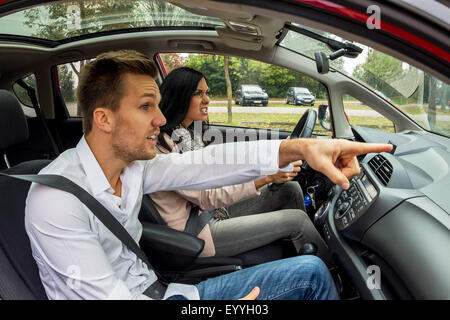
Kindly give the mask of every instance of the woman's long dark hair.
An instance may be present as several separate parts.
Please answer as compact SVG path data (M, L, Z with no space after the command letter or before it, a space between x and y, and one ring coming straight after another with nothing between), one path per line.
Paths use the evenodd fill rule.
M169 73L160 86L161 100L159 106L167 121L167 123L160 129L161 131L159 141L165 148L169 149L161 135L165 133L171 136L173 131L185 118L188 112L193 93L196 91L198 84L203 77L206 81L205 75L201 72L189 67L182 67L173 70ZM202 124L202 136L207 127L207 123ZM191 125L188 129L192 129L193 125Z

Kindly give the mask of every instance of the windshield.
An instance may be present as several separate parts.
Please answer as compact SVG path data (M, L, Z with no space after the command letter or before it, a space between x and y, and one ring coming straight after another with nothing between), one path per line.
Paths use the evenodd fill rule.
M391 56L359 43L351 42L364 50L355 58L342 57L329 62L331 67L351 77L372 89L396 106L426 130L450 137L450 86L429 74ZM328 55L333 52L327 45L322 42L290 30L280 44L281 46L300 53L314 59L314 52L321 51ZM342 42L350 42L335 35L304 26L295 25L334 40Z
M146 0L88 0L86 1L69 1L47 4L20 11L0 18L0 34L24 36L55 41L63 40L78 36L107 31L152 27L206 27L225 26L220 19L193 14L181 8L166 2Z
M309 90L308 90L305 88L296 88L295 91L296 95L297 94L309 95L310 94Z
M244 87L243 90L244 92L249 93L261 93L262 91L263 90L259 87Z

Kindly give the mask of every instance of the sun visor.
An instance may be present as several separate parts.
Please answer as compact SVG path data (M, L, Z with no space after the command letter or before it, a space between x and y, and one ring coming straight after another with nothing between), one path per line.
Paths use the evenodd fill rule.
M216 30L219 36L227 46L234 48L238 48L244 50L258 51L261 50L263 38L262 36L243 33L231 30L227 28L221 27L215 27Z

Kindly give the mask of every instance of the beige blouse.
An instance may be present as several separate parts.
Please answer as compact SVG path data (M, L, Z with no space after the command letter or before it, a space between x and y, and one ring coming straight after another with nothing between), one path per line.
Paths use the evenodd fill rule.
M184 230L191 210L192 204L199 206L201 210L210 210L230 205L241 200L247 199L260 194L256 188L254 182L250 182L242 184L222 187L222 188L203 190L190 190L160 191L155 193L149 194L156 207L168 226L174 229L182 231ZM215 256L215 250L210 228L208 224L199 233L198 238L205 240L205 247L199 256ZM172 152L178 152L178 148L168 135L164 133L164 138L168 145L172 148ZM155 149L159 153L169 153L170 151L165 148L158 142Z

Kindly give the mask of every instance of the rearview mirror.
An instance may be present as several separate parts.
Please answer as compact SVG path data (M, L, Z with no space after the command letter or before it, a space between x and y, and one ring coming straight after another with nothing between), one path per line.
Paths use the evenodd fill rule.
M326 54L322 52L316 52L314 53L315 57L317 70L320 74L325 74L329 72L329 60Z
M330 114L328 105L323 105L323 104L318 106L318 117L319 123L324 130L330 131L331 129L331 125Z
M325 53L321 52L316 52L314 53L316 62L317 71L321 74L325 74L329 72L329 60L334 60L340 57L344 56L350 52L346 48L342 48L329 55L328 57Z

